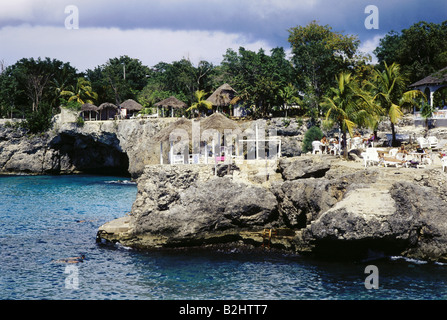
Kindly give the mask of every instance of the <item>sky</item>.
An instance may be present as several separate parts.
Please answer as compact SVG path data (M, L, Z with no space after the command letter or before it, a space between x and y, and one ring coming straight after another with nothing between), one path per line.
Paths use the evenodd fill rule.
M120 0L0 0L0 60L9 66L22 58L48 57L70 63L81 72L105 64L109 59L125 55L138 59L147 66L153 66L160 62L171 62L186 58L196 65L203 59L218 66L228 48L236 50L241 46L249 50L258 51L261 47L267 52L276 47L283 47L290 53L289 29L298 26L305 26L314 20L323 25L330 25L334 31L357 36L361 42L360 50L371 55L382 37L392 30L401 31L420 21L439 23L447 20L447 0L441 0L268 0ZM375 23L374 28L367 28L365 21ZM370 5L375 6L376 12L365 10Z

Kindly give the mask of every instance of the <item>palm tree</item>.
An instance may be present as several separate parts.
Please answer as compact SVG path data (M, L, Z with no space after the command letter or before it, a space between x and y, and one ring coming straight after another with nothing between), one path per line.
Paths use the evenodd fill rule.
M94 104L98 97L97 93L93 92L92 86L89 81L83 78L78 78L76 86L72 91L67 90L61 91L60 96L69 96L68 101L75 101L81 104L89 103Z
M206 93L202 90L198 90L195 92L195 96L197 100L197 101L191 105L192 106L185 111L187 111L198 110L199 114L202 109L206 109L211 110L213 105L212 104L211 102L205 100L204 97Z
M395 125L403 115L403 113L401 109L404 104L409 103L411 104L416 103L414 99L420 96L425 96L421 91L415 90L405 91L407 83L407 79L400 69L400 66L396 63L394 63L389 66L385 63L385 67L383 71L374 70L374 78L372 83L374 87L376 103L382 107L386 113L391 123L392 137L392 146L396 146L396 138Z
M326 122L331 120L338 124L342 133L343 145L343 153L345 160L347 157L347 131L353 137L353 129L358 125L364 125L371 126L374 121L374 119L381 111L380 107L372 103L373 99L369 94L360 88L357 81L350 73L341 73L336 77L337 83L337 87L330 88L332 95L324 97L321 106L327 108L326 117Z

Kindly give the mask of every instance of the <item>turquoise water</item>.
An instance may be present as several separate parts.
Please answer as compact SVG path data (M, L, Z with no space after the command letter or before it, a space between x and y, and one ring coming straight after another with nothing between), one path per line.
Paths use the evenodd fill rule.
M0 300L48 300L165 300L182 299L191 300L208 299L230 300L239 299L273 300L322 299L334 300L347 299L447 299L447 266L440 264L431 264L394 257L372 263L330 262L289 255L260 253L189 251L144 253L120 246L97 244L95 238L98 227L108 221L123 216L130 211L136 195L136 185L117 177L89 176L1 176L0 181ZM379 289L365 289L365 267L369 264L375 264L379 271ZM81 263L73 265L57 263L53 260L83 255L86 259Z

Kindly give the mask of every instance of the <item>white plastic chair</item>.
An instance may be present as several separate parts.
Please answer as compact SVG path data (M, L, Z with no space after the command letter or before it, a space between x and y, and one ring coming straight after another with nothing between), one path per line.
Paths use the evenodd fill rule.
M316 154L318 152L322 153L321 146L323 144L319 141L313 141L312 144L312 149L313 147L312 154Z
M441 157L442 167L443 172L445 172L445 168L447 167L447 157L443 157L442 159Z
M175 155L173 156L173 160L172 164L184 164L184 156L182 155Z
M330 149L330 153L332 153L332 151L334 155L341 155L340 145L338 144L335 144L331 145Z
M379 154L378 153L376 149L372 148L367 148L365 152L362 153L362 154L364 161L365 168L369 165L379 164L380 162Z
M429 148L430 146L430 144L428 140L422 137L418 137L420 138L417 138L417 140L420 146L420 148Z
M439 148L438 147L438 139L434 136L430 136L427 138L427 142L429 143L430 148L435 149Z
M356 149L360 147L362 143L362 139L359 137L354 137L353 139L352 137L351 144L351 149Z

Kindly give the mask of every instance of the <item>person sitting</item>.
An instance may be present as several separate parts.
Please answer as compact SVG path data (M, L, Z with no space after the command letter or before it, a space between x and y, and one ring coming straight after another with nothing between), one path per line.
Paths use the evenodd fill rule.
M399 150L399 153L408 154L410 153L406 150L404 145L402 144Z
M328 141L326 136L324 135L321 140L320 142L321 142L322 153L327 153L327 148L329 145L329 141Z
M373 141L374 143L375 139L374 133L372 133L369 138L364 138L363 141L362 141L364 145L369 146Z

